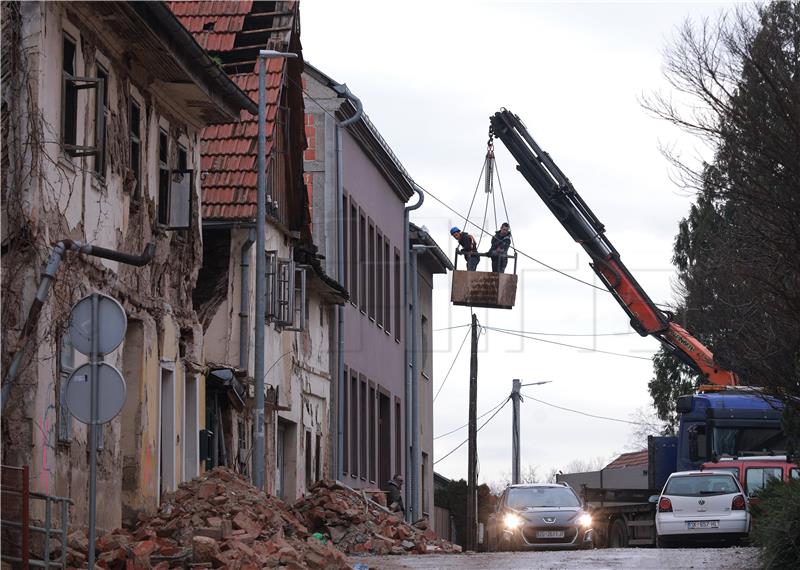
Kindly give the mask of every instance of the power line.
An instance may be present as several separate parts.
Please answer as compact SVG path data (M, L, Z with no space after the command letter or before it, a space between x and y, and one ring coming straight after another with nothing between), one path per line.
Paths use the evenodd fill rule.
M644 423L618 419L589 413L553 404L533 397L523 393L522 396L551 407L589 417L634 425L649 425Z
M519 254L545 267L550 270L595 289L608 293L610 292L606 289L580 279L555 268L515 247L515 251ZM454 209L428 190L416 184L425 191L424 192L456 215L466 220L465 216ZM488 231L471 221L468 222L485 234L492 235Z
M530 331L525 331L501 328L495 328L494 330L505 332L531 335L546 336L575 337L593 337L616 336L622 336L638 334L632 331L613 333L553 333Z
M486 425L503 409L510 399L508 396L504 401L502 405L498 408L490 418L485 421L482 425L477 428L476 433L478 432ZM438 460L434 461L433 465L434 465L445 459L460 448L469 441L469 438L461 442L458 446L457 446Z
M434 440L442 438L452 434L463 429L469 425L468 423L461 426L450 431L437 436L433 437ZM490 409L477 417L476 419L480 419L483 417L496 410L498 406L502 406L505 402L507 398L506 398Z
M470 324L465 324L463 325L459 325L434 329L433 328L432 332L437 332L451 330L460 328L469 327L472 325Z
M540 342L566 347L582 350L617 356L635 359L647 360L650 361L651 357L644 357L596 349L548 340L508 331L491 327L483 327L489 330L493 330L500 333L519 337Z
M444 379L440 385L433 399L434 403L446 382L463 347L472 329L468 329L466 334L456 354Z

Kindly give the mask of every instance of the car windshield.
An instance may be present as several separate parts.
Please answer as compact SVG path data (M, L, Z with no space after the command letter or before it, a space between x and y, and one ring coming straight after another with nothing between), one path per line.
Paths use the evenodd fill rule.
M719 455L725 454L732 455L737 455L743 452L759 452L768 453L774 451L779 451L787 449L788 444L786 436L779 427L772 428L752 427L714 427L712 433L712 451Z
M670 478L663 492L664 495L681 496L700 496L730 494L739 492L736 483L732 476L720 474L718 475L711 474L707 475L694 475L678 476Z
M516 509L523 509L533 507L578 507L581 505L580 501L577 497L569 488L563 487L522 487L509 489L507 500L506 502L508 507Z

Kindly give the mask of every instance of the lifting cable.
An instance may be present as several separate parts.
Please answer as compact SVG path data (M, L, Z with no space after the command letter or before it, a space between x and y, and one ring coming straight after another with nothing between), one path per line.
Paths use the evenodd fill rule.
M489 233L484 230L487 225L488 215L488 208L491 201L495 230L499 229L499 223L497 212L496 194L494 191L494 179L497 178L499 190L505 216L505 221L510 223L502 186L496 166L493 141L494 135L490 129L485 158L479 175L479 179L472 197L467 214L464 218L464 229L466 230L470 223L479 231L478 240L475 247L479 250L484 234ZM479 226L470 220L471 213L477 197L478 190L481 185L482 180L486 197L484 208L484 213L482 222ZM513 246L513 232L511 240Z

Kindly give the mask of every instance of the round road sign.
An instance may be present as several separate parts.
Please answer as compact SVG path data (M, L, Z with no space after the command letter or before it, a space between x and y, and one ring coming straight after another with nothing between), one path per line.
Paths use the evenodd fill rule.
M105 363L98 363L98 376L97 380L98 388L97 423L105 423L117 416L122 409L126 398L126 384L120 372L112 365ZM68 379L66 390L66 403L70 413L83 423L87 424L91 423L91 385L90 381L91 365L87 363L75 370Z
M127 318L124 310L120 303L111 297L98 293L99 298L98 307L98 356L103 356L115 350L124 339L127 323ZM69 327L70 338L74 348L84 355L90 355L92 348L92 294L80 300L73 308L70 316Z

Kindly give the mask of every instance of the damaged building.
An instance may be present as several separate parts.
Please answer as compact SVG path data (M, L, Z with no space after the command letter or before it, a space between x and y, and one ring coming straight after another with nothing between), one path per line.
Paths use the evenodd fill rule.
M296 59L266 59L266 173L267 211L265 245L266 315L256 315L257 117L244 111L239 122L210 126L203 132L203 264L192 301L205 335L205 364L210 371L205 399L206 421L202 448L208 449L206 466L225 465L252 476L253 463L255 334L254 319L265 318L268 324L265 336L265 491L291 501L304 493L316 480L329 475L329 415L331 404L331 380L334 362L331 332L334 306L347 300L347 291L327 274L312 238L311 203L303 176L303 154L306 144L301 76L303 65L300 42L299 2L172 2L170 8L228 75L254 100L258 101L258 52L263 48L298 54Z
M161 494L200 472L200 432L204 427L205 373L202 316L194 310L193 295L203 260L201 217L201 131L210 124L235 122L242 111L257 112L253 102L212 60L162 2L2 2L2 126L2 280L3 373L2 464L29 467L31 491L71 498L70 525L86 525L88 505L87 427L70 415L63 394L70 374L87 360L72 344L66 328L72 304L95 290L117 299L127 316L127 329L121 346L104 358L118 369L127 383L127 398L120 414L98 429L97 526L109 530L157 508ZM46 299L35 298L47 258L52 284ZM42 520L41 503L31 503L33 517Z

